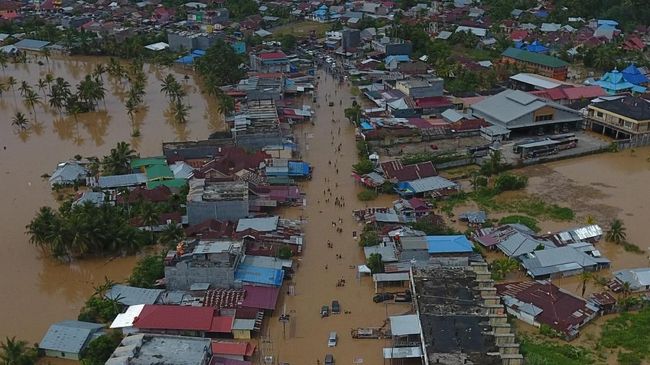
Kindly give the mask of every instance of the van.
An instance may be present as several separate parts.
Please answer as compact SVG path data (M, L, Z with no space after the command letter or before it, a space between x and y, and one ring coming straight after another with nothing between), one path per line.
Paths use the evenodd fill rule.
M328 338L328 347L335 347L337 344L337 334L335 331L331 331Z

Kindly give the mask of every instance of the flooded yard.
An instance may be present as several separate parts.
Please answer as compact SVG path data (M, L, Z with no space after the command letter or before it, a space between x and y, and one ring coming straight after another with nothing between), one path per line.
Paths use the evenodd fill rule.
M108 58L76 58L50 58L48 65L43 58L41 66L33 58L28 64L9 64L4 73L0 73L0 81L6 85L9 75L17 80L15 100L11 90L5 92L0 99L0 111L4 116L0 125L0 188L5 194L0 207L0 222L3 235L1 242L3 254L0 269L0 292L4 293L0 306L0 337L13 336L32 342L38 342L51 323L76 317L81 306L96 284L103 282L105 276L117 281L125 279L136 261L135 257L91 260L62 264L43 257L41 252L29 243L24 228L41 205L57 206L47 182L40 175L51 173L57 163L78 154L82 156L103 156L119 141L129 142L144 156L161 154L161 142L205 138L213 131L222 128L223 124L213 100L200 92L192 74L183 82L185 73L155 66L145 65L144 70L148 76L144 101L145 107L134 115L142 136L132 139L130 121L123 104L120 83L112 81L105 73L106 107L100 100L97 112L78 115L78 123L70 116L59 117L58 111L35 105L37 124L26 134L18 134L11 122L15 111L22 111L31 122L34 118L25 107L17 89L24 79L43 97L35 84L50 71L55 77L64 77L73 86L99 63L108 63ZM160 91L160 80L170 71L186 86L191 107L187 125L178 125L165 116L168 100Z

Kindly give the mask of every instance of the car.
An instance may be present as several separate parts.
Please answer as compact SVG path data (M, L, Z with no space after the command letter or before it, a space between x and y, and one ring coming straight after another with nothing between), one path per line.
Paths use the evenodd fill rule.
M339 300L333 300L331 304L331 310L333 314L340 314L340 305L338 301Z
M334 359L332 354L327 354L325 355L324 364L327 365L333 365L335 364Z
M335 331L331 331L328 337L328 347L335 347L337 344L337 334Z
M380 303L385 301L390 300L394 298L394 295L390 293L378 293L380 294L376 294L373 298L373 301L376 303Z
M320 312L321 318L326 317L328 317L330 313L329 308L327 305L323 305L325 306L322 306Z

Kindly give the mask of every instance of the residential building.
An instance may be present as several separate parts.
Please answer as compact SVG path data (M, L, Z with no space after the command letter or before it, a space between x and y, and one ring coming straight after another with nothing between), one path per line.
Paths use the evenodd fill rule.
M495 285L498 293L506 307L508 313L529 324L538 327L542 325L548 326L562 335L568 340L572 339L578 336L580 328L596 317L599 311L597 306L554 285L549 281L528 281L500 284Z
M382 39L372 41L372 48L376 51L382 53L386 56L401 55L410 56L412 52L412 44L403 40L399 39L391 39L387 37L380 38Z
M627 284L630 290L636 292L641 292L650 291L650 268L637 268L635 269L631 269L621 270L614 273L614 279L610 286L614 291L622 291L625 284Z
M627 93L643 93L646 91L646 87L630 82L628 79L636 81L638 76L640 82L644 83L648 81L643 74L635 74L633 70L629 70L627 78L624 73L615 69L606 73L598 80L592 83L601 87L607 94L612 95Z
M220 38L224 36L218 33L197 33L186 31L180 32L167 32L167 42L171 51L178 52L186 51L187 52L194 50L206 50L215 43Z
M400 261L405 262L410 262L418 266L455 267L465 267L469 266L469 259L473 252L473 244L463 235L443 235L439 236L424 236L396 237L395 240L401 245Z
M488 122L521 134L558 133L562 131L575 130L582 127L582 116L576 111L561 105L519 90L506 90L498 94L489 97L471 106L472 114L483 119Z
M271 73L274 72L287 72L290 70L289 66L289 60L287 56L284 52L280 51L273 52L264 52L256 54L251 53L250 58L250 67L252 71Z
M568 63L558 58L544 54L532 52L511 47L502 52L502 61L505 63L512 63L524 68L529 72L535 73L555 79L563 81L567 79L568 67Z
M207 365L211 355L211 340L207 338L150 334L138 334L125 337L106 362L106 365L152 365L163 364L186 365Z
M91 178L91 185L96 185L103 189L109 189L128 188L140 186L144 186L147 182L147 176L142 173L135 173L131 174L117 175L105 176L101 176L98 178L96 184L94 178Z
M399 182L419 179L429 177L436 176L437 172L431 161L408 165L404 165L401 160L392 160L380 164L380 166L385 178L395 183Z
M515 341L515 335L511 333L503 305L500 304L486 264L473 263L470 267L458 268L413 268L412 290L414 303L420 320L421 333L421 343L418 347L423 349L423 364L450 364L515 365L523 364L523 357L519 352L519 346Z
M347 29L342 32L342 47L344 52L352 51L361 45L360 30L354 29Z
M129 306L143 304L155 304L164 291L163 289L152 289L135 287L119 284L115 284L106 292L105 296L107 299L116 300L122 305Z
M545 248L541 250L536 250L518 257L523 267L526 271L528 275L535 279L542 279L562 277L577 275L583 272L595 271L608 268L610 264L609 260L601 256L600 252L592 245L588 243L578 242L561 247Z
M247 103L243 105L241 111L228 120L230 130L237 145L248 150L259 150L270 145L278 145L283 143L283 138L277 108L274 100L268 92L263 92L256 96L249 94Z
M54 357L72 360L79 360L81 353L92 340L105 334L102 330L104 326L100 324L72 320L68 320L53 324L39 343L38 348L44 352L45 356Z
M556 247L549 239L542 239L534 236L534 232L527 227L520 224L507 224L492 228L484 228L477 231L474 240L483 246L492 249L497 248L503 252L506 256L514 258L530 253L536 250Z
M242 259L242 243L237 241L220 241L212 240L210 241L198 241L181 243L176 251L170 251L165 258L165 280L167 288L173 290L189 290L192 285L198 283L205 283L214 288L229 288L235 286L235 272Z
M22 6L21 2L16 1L6 0L2 0L0 3L0 19L10 21L16 18L20 15L20 10Z
M396 81L395 88L415 100L416 99L436 97L440 97L443 93L444 81L442 78L435 78L430 77L426 78L412 78Z
M56 185L73 185L79 183L83 183L88 173L85 167L75 161L67 161L67 162L58 163L57 167L50 177L49 182L52 187Z
M586 129L605 134L610 135L617 140L622 139L629 139L632 146L638 146L650 144L650 103L642 98L630 96L623 97L590 104L587 110Z
M236 181L218 182L210 182L205 179L192 179L189 183L189 192L187 196L187 208L188 222L190 226L198 224L211 219L222 220L230 220L234 221L249 216L249 190L248 183Z
M405 198L427 196L438 198L443 197L457 193L460 189L460 186L456 183L440 176L433 176L414 180L401 182L395 186L395 190L401 197Z
M605 96L606 92L599 86L596 85L592 86L562 87L558 87L546 90L536 91L531 92L531 94L566 106L583 100L587 101L598 97Z

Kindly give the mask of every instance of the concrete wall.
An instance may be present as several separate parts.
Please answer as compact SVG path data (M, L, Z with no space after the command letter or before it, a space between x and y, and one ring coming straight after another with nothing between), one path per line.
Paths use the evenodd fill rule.
M174 33L168 33L168 42L170 50L177 52L183 50L187 51L191 51L194 47L193 38L188 36Z
M249 205L248 200L241 200L239 201L218 201L188 202L187 207L188 221L189 225L195 225L210 219L225 220L237 221L238 219L247 217L249 214Z
M182 261L173 266L165 266L165 278L167 282L167 288L173 290L189 290L190 286L195 283L210 283L212 287L223 288L229 288L233 286L234 282L234 268L230 267L220 267L212 266L206 267L192 266L190 261Z
M76 353L64 352L49 350L45 350L45 353L44 351L46 357L50 357L66 359L73 360L79 360L79 354Z

